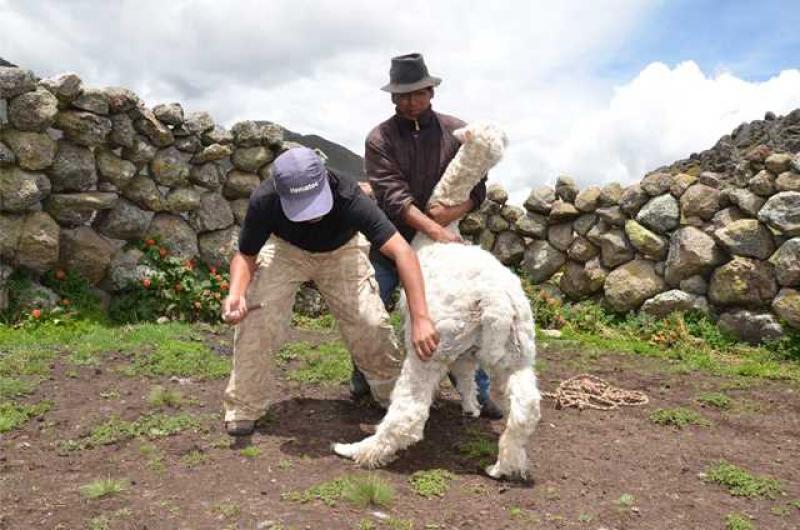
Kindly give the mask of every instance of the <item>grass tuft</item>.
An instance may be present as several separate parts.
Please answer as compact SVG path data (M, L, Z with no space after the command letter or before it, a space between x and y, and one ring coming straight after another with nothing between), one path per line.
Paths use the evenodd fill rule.
M775 498L784 493L781 482L770 477L753 475L745 470L727 462L721 461L706 469L706 481L718 484L727 488L730 494L734 496Z
M181 391L166 388L160 385L157 385L152 387L148 395L147 400L151 406L161 408L166 407L179 408L186 403L186 401Z
M344 498L356 506L363 508L370 506L388 507L393 502L394 496L394 489L391 485L376 475L372 474L365 476L352 479L348 481L343 491Z
M350 482L349 478L345 477L336 479L313 486L302 492L294 490L286 492L281 495L282 499L294 502L307 503L313 500L319 500L329 507L335 506L337 501L343 496L345 490Z
M250 445L240 450L240 454L245 457L253 459L259 456L263 452L260 448L256 446Z
M107 478L105 479L100 479L80 487L81 493L86 497L92 499L96 499L113 496L124 491L127 483L124 481Z

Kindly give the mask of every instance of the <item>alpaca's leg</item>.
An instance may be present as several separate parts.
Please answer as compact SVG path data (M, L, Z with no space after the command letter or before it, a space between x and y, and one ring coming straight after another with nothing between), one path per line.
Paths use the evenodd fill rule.
M541 397L537 388L535 375L532 366L526 365L510 373L504 373L496 374L496 380L505 386L505 396L508 402L508 417L506 427L499 441L498 458L497 462L486 469L486 473L490 476L497 479L503 477L527 479L529 474L526 450L526 444L529 438L533 433L540 418L540 403Z
M400 376L392 393L389 409L377 429L375 434L359 442L351 444L334 444L333 449L337 454L355 460L358 464L369 467L379 467L391 461L397 452L422 439L424 427L429 415L429 411L435 390L447 370L447 366L437 361L422 362L412 351L406 358Z
M450 374L455 379L456 387L461 397L462 409L464 413L476 417L480 416L481 408L477 398L477 387L475 379L475 374L478 364L477 360L473 355L465 354L458 358L450 367Z

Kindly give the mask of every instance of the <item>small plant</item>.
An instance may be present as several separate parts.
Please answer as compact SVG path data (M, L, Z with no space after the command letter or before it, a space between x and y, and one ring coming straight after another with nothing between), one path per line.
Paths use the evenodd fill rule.
M391 485L377 476L372 474L365 477L361 477L350 480L346 485L343 492L343 497L353 504L362 508L372 505L375 506L386 507L390 505L394 498L394 490Z
M165 407L180 408L185 403L185 399L183 395L180 391L166 388L160 385L153 386L148 394L147 401L151 406L161 408Z
M80 487L81 493L86 497L92 499L97 499L112 496L122 492L125 488L127 482L108 478L104 479L100 479Z
M708 426L712 423L698 413L689 409L681 408L675 408L673 409L656 409L650 416L650 420L655 423L661 425L671 425L681 429L688 425Z
M311 487L302 492L294 490L286 492L281 495L282 499L294 502L306 503L315 500L319 500L330 507L334 506L339 498L341 498L351 479L345 477L322 483Z
M109 530L111 521L107 515L100 515L89 520L87 524L87 530Z
M755 528L751 522L746 516L736 513L729 513L726 518L726 530L755 530Z
M286 470L290 469L294 467L294 463L290 460L286 459L282 459L278 462L277 467L282 470Z
M628 508L634 505L635 501L635 497L630 494L626 493L623 494L615 501L617 505L623 507Z
M193 450L183 456L181 460L184 465L188 468L193 468L201 465L207 462L209 458L208 455L198 450Z
M258 447L250 445L250 446L244 448L240 450L240 454L245 457L253 459L259 456L263 451Z
M705 476L706 481L718 484L727 488L730 494L734 496L757 497L774 498L784 493L781 483L777 480L769 477L753 475L743 469L724 461L720 461L706 469Z
M376 530L377 528L376 524L372 521L368 519L361 519L356 526L356 530Z
M230 502L226 502L215 505L212 511L221 515L227 519L232 519L239 516L241 513L241 508L238 504Z
M508 510L510 518L522 518L525 514L525 510L519 507L515 506L511 507L510 506Z
M443 469L433 469L431 470L417 471L408 478L409 482L413 491L419 495L428 498L435 496L443 496L449 488L449 482L457 477L453 474Z
M713 393L707 393L699 395L696 399L697 401L714 407L720 409L726 410L731 408L732 401L731 398L723 393L717 392Z
M147 467L153 471L159 473L163 473L166 469L161 455L157 447L151 444L144 444L139 447L139 453L147 459Z
M414 525L413 520L407 519L390 518L385 521L385 523L388 529L393 530L414 530Z

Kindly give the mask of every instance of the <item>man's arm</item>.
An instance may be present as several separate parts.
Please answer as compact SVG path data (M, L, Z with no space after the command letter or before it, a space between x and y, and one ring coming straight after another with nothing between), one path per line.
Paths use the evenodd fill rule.
M424 283L418 259L414 251L397 231L386 243L380 247L380 251L395 262L402 285L405 292L411 319L412 331L412 341L417 355L423 360L429 360L438 345L439 338L429 314L425 297Z
M256 268L256 256L251 256L237 252L232 259L230 266L231 282L229 294L226 298L223 307L223 319L227 322L234 324L238 323L246 316L247 312L246 300L244 296L255 272Z

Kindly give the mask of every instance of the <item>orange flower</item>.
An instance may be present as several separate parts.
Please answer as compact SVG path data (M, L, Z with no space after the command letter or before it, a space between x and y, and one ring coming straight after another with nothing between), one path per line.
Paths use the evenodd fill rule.
M71 305L71 303L70 299L66 298L65 298L61 300L62 305L67 306Z
M142 285L146 288L150 288L150 287L152 283L150 279L148 278L144 278L142 281Z
M154 239L147 239L145 242L146 245L149 246L154 246L156 243Z
M168 252L166 248L162 247L160 247L159 250L159 254L162 258L166 256Z
M40 309L37 308L32 310L31 315L34 317L32 318L38 319L40 318L42 313Z
M220 290L225 291L227 291L229 287L229 284L226 282L222 282L220 285Z
M64 270L62 269L58 269L57 271L56 269L54 276L56 280L62 281L66 278L66 274Z
M217 271L216 267L210 267L209 271L211 275L216 275Z

